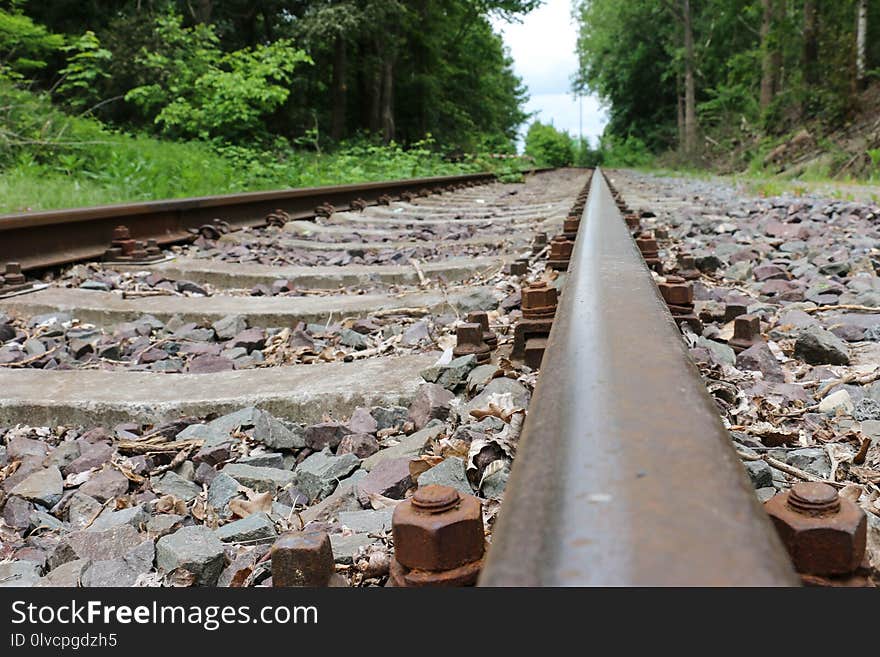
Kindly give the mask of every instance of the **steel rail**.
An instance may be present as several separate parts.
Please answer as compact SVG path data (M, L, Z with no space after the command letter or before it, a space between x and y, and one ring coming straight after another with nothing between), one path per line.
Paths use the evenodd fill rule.
M480 585L485 586L553 586L576 585L633 586L672 586L799 585L789 558L758 501L706 389L613 200L603 175L595 175L532 401Z
M496 179L493 173L469 174L331 186L165 200L7 215L0 216L0 266L7 262L19 262L24 270L41 269L100 257L109 245L113 229L120 224L128 225L133 238L138 240L155 239L162 247L191 238L188 229L197 228L217 218L227 221L234 228L260 224L268 213L281 208L293 219L305 219L315 217L315 207L324 203L347 209L353 200L362 199L374 205L382 195L398 196L402 193L463 183L485 183Z

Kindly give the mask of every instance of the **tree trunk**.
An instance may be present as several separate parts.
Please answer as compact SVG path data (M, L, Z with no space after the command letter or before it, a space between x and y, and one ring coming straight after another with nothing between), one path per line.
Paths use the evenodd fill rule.
M207 24L211 22L212 13L213 11L213 0L198 0L197 6L195 10L195 18L198 23Z
M381 115L383 139L386 144L394 139L395 133L395 127L393 111L393 61L391 55L387 54L383 64L382 79L382 106Z
M332 95L331 138L337 142L344 137L346 121L346 112L347 90L346 84L347 66L347 50L344 38L340 35L335 39L333 68Z
M679 152L683 152L685 129L684 99L682 91L682 80L680 72L676 74L676 87L677 109L677 134L678 138Z
M856 81L859 89L863 89L866 82L866 47L867 25L867 14L868 4L867 0L859 0L857 10L856 49Z
M763 14L760 32L762 59L762 72L760 90L760 106L762 110L766 110L772 101L774 93L774 67L773 50L770 44L770 38L773 20L773 0L762 0Z
M685 152L689 157L695 154L697 141L697 130L694 65L694 46L690 0L682 0L684 24L685 59Z
M804 41L802 61L804 80L808 87L816 85L818 81L818 51L819 29L817 0L804 0L804 13L803 36Z
M771 59L773 87L773 94L774 98L782 89L783 57L779 36L773 33L773 25L771 25ZM786 15L786 4L785 0L775 0L775 14L773 19L776 26L780 26L784 23Z

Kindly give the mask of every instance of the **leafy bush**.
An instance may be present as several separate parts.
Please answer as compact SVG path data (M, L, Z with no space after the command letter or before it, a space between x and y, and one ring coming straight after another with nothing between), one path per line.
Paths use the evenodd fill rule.
M535 121L530 126L525 139L525 153L535 158L539 165L560 167L573 165L574 160L574 150L571 137L565 131L558 131L552 124L544 124L539 121Z
M654 157L642 140L631 135L622 140L608 136L603 137L600 148L604 165L608 167L641 167L648 166L654 161Z
M296 49L289 39L279 39L269 44L222 53L214 26L202 24L184 29L181 15L169 14L157 19L157 30L162 46L160 51L143 51L138 59L140 65L150 70L155 83L135 87L126 94L125 99L138 106L148 115L155 115L154 122L171 136L242 141L248 138L265 137L264 119L282 105L289 97L291 76L298 64L312 61L304 51Z
M60 35L51 33L43 26L35 23L28 17L23 14L15 12L11 13L0 8L0 78L15 79L23 79L24 75L31 74L46 66L45 58L62 47L65 39Z

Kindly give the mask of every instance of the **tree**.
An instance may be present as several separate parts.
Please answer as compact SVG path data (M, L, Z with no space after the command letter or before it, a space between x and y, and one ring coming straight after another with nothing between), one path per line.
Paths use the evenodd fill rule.
M552 124L545 124L535 120L530 126L525 139L525 154L532 156L539 164L556 167L571 166L574 160L574 144L572 139L566 132L557 130Z

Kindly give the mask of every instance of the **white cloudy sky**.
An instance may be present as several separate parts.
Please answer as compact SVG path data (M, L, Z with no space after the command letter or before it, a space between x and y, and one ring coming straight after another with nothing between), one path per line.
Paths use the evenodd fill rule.
M537 112L536 117L544 122L551 122L559 129L567 130L573 137L579 135L579 102L570 92L570 80L577 68L576 46L577 26L571 15L571 0L545 0L544 4L523 18L521 23L509 23L499 20L493 20L496 30L501 32L513 58L515 70L528 88L530 99L526 107L528 112ZM583 99L582 125L584 135L595 145L607 121L596 97L588 96Z

